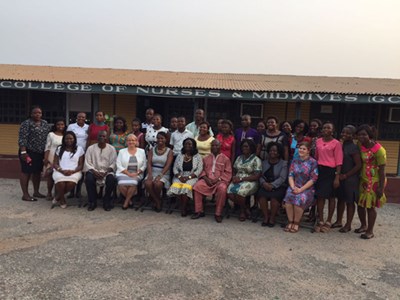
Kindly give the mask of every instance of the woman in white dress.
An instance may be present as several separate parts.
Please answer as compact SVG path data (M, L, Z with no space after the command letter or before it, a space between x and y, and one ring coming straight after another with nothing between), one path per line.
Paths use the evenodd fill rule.
M126 139L127 148L121 149L118 154L117 161L117 169L116 176L118 183L118 187L121 193L125 198L124 205L123 203L122 209L125 210L132 204L131 198L137 194L137 187L139 183L143 178L144 171L146 170L147 161L144 149L138 148L138 141L137 137L133 134L129 134Z
M58 146L61 145L63 136L66 128L64 119L57 119L54 124L52 128L50 133L48 134L46 144L43 165L44 163L44 172L47 179L47 190L48 190L46 198L48 200L53 200L52 191L54 183L52 176L53 170L53 163L55 152Z
M53 165L54 170L53 173L53 178L56 188L56 196L53 200L53 204L59 203L61 208L67 208L65 194L74 189L77 183L81 179L84 160L84 152L83 148L77 145L77 139L73 131L67 131L62 139L62 144L56 148Z

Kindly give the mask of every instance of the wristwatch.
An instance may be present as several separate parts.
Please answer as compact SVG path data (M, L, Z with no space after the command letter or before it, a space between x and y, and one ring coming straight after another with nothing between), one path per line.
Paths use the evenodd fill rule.
M189 174L188 179L192 179L192 176L190 175Z

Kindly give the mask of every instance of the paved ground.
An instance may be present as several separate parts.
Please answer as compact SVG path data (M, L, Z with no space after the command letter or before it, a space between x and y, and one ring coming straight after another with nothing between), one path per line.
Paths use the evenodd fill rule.
M50 209L50 203L44 199L31 204L20 200L20 191L16 180L2 180L0 202L0 299L235 299L400 299L400 244L400 205L390 204L379 211L375 238L368 241L362 240L354 233L342 234L336 231L326 234L311 234L306 228L295 234L285 233L278 227L267 229L251 222L241 223L234 217L217 225L211 216L198 220L182 219L178 213L170 215L148 211L142 213L131 210L122 211L119 207L108 213L99 208L93 212L75 207Z

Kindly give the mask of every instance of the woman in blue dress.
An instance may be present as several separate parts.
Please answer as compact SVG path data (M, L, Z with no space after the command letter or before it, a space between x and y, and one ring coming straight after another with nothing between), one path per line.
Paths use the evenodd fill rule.
M310 156L311 145L307 142L301 142L298 149L299 157L293 160L290 167L288 181L290 182L284 199L285 207L288 219L288 223L284 230L287 232L296 233L299 229L300 221L303 215L304 210L311 206L314 202L314 185L318 178L318 165L316 160Z

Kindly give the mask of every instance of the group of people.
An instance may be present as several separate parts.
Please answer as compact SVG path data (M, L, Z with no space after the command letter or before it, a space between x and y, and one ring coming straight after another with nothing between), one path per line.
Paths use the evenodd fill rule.
M250 217L250 207L259 207L263 215L262 226L273 227L280 207L284 206L288 221L284 231L292 233L297 233L305 210L310 210L309 217L318 220L312 231L325 233L336 227L343 233L350 231L356 206L361 226L354 231L366 240L375 236L373 231L378 208L386 203L384 192L386 155L385 149L377 142L374 130L368 125L355 126L347 125L342 129L339 141L335 136L335 125L329 121L323 123L317 119L312 119L309 126L304 120L285 121L280 124L274 115L258 122L256 129L251 127L251 118L248 114L241 117L241 126L235 130L231 120L222 119L218 121L215 135L202 110L196 109L193 122L187 124L185 116L171 118L170 128L162 127L162 116L149 107L143 124L139 118L132 119L132 130L128 131L127 121L122 117L114 117L112 129L105 123L104 112L96 112L94 122L87 126L85 113L78 113L76 122L67 127L64 119L56 120L52 128L41 118L42 112L39 107L33 107L30 118L21 124L19 135L19 154L22 172L20 180L24 201L33 201L44 197L63 208L67 207L67 194L72 192L74 196L80 197L81 184L85 182L88 198L88 211L94 210L97 205L98 190L104 191L103 206L107 212L113 208L113 197L116 193L116 186L123 198L122 210L132 206L132 198L141 192L152 201L154 211L161 212L163 195L179 199L182 216L187 216L189 200L193 200L195 209L192 219L204 217L204 199L215 198L215 221L221 223L226 200L239 209L239 220L244 221ZM47 178L48 194L43 196L39 191L40 175L43 170ZM34 192L31 197L28 191L28 182L32 177ZM328 216L324 217L324 207L328 199ZM332 221L336 207L336 199L338 199L336 221ZM346 223L342 224L345 209L347 214Z

